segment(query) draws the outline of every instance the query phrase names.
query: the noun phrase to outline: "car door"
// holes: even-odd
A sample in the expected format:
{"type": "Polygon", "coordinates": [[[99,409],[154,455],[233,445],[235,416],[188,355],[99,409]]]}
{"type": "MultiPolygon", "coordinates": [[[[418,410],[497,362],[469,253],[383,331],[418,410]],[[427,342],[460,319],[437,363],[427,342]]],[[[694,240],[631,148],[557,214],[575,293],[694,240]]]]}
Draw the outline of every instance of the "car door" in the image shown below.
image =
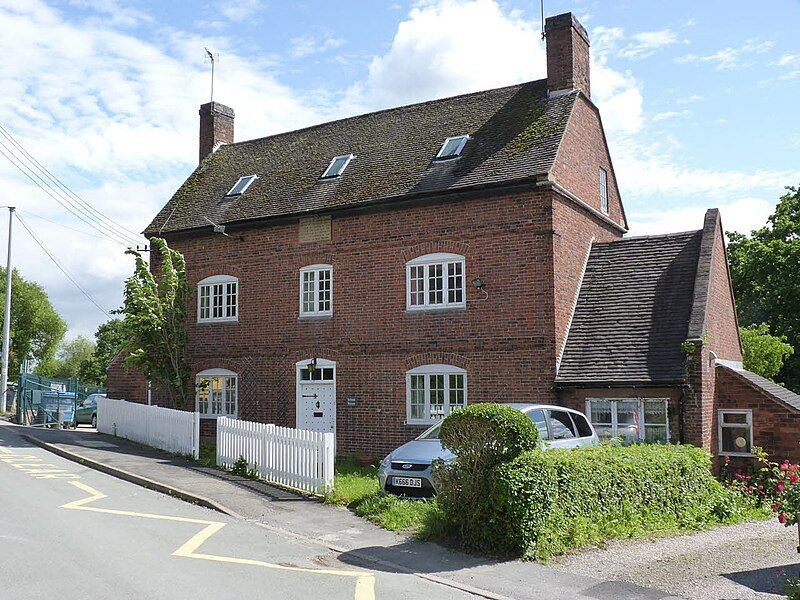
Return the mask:
{"type": "Polygon", "coordinates": [[[551,433],[551,437],[550,446],[557,448],[573,448],[581,445],[576,429],[569,412],[560,410],[547,409],[548,421],[551,433]]]}
{"type": "Polygon", "coordinates": [[[76,412],[76,423],[91,423],[91,418],[95,411],[96,400],[94,396],[88,396],[81,407],[78,408],[76,412]]]}
{"type": "Polygon", "coordinates": [[[526,412],[526,414],[536,427],[539,433],[539,440],[541,448],[545,446],[544,442],[549,442],[550,438],[547,422],[547,416],[544,409],[533,409],[526,412]]]}
{"type": "Polygon", "coordinates": [[[576,427],[578,437],[576,445],[582,447],[600,444],[599,443],[599,439],[594,430],[584,415],[577,413],[569,413],[576,427]]]}

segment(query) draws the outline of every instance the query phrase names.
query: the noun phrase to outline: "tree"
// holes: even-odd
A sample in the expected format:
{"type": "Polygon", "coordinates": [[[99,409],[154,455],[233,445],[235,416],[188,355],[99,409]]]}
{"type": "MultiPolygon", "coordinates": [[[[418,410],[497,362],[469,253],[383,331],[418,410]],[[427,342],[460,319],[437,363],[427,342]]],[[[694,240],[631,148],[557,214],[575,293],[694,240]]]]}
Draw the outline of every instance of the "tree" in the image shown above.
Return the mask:
{"type": "Polygon", "coordinates": [[[127,253],[135,257],[135,271],[125,282],[122,334],[127,352],[126,365],[136,368],[145,374],[153,383],[161,386],[170,394],[174,404],[187,407],[193,402],[194,390],[190,383],[190,372],[186,356],[187,335],[186,328],[186,316],[189,294],[186,279],[185,262],[181,253],[169,248],[165,240],[153,237],[150,241],[151,249],[151,260],[160,262],[160,273],[157,281],[139,252],[130,249],[127,253]]]}
{"type": "MultiPolygon", "coordinates": [[[[729,234],[729,252],[732,280],[738,304],[740,322],[744,325],[754,325],[766,323],[773,334],[783,339],[794,349],[800,347],[800,254],[800,188],[787,187],[787,193],[781,197],[773,215],[769,217],[766,226],[751,232],[749,236],[734,232],[729,234]]],[[[790,388],[800,391],[800,354],[794,351],[786,360],[777,376],[790,388]]]]}
{"type": "MultiPolygon", "coordinates": [[[[46,292],[40,285],[26,280],[14,269],[12,273],[12,301],[10,330],[11,342],[9,361],[9,378],[13,380],[19,372],[22,360],[29,356],[33,357],[39,363],[53,358],[57,348],[67,330],[67,325],[53,307],[46,292]]],[[[5,269],[0,268],[0,297],[5,297],[5,269]]],[[[0,312],[0,324],[5,315],[0,312]]]]}
{"type": "Polygon", "coordinates": [[[56,357],[39,363],[36,368],[36,373],[50,378],[81,378],[81,372],[85,365],[93,361],[95,354],[95,343],[84,336],[78,336],[74,340],[62,344],[56,353],[56,357]]]}
{"type": "Polygon", "coordinates": [[[774,380],[783,366],[786,359],[794,353],[793,347],[785,342],[785,337],[770,335],[769,327],[766,323],[739,328],[743,347],[743,363],[745,368],[758,374],[768,379],[774,380]]]}
{"type": "Polygon", "coordinates": [[[81,364],[78,373],[78,377],[81,382],[90,383],[100,386],[105,386],[107,382],[106,370],[113,359],[124,345],[123,320],[114,318],[99,326],[95,334],[96,348],[91,359],[81,364]]]}

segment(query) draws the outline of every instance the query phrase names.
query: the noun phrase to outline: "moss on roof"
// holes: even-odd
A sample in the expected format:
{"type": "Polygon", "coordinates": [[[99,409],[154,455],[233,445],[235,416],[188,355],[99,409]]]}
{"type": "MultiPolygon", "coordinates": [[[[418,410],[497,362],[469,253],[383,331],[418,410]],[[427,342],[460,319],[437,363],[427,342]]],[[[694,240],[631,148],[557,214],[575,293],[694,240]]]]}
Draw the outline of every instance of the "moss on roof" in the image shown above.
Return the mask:
{"type": "Polygon", "coordinates": [[[305,129],[223,146],[206,158],[181,186],[148,227],[145,233],[170,232],[207,226],[205,217],[220,224],[344,207],[377,199],[464,189],[474,186],[500,184],[549,172],[574,102],[575,93],[548,100],[545,80],[539,81],[400,107],[316,125],[305,129]],[[438,161],[434,159],[445,138],[465,134],[471,137],[458,160],[438,161]],[[333,157],[351,152],[356,155],[340,178],[322,181],[318,179],[333,157]],[[259,177],[242,196],[227,199],[225,195],[240,176],[252,174],[259,177]]]}

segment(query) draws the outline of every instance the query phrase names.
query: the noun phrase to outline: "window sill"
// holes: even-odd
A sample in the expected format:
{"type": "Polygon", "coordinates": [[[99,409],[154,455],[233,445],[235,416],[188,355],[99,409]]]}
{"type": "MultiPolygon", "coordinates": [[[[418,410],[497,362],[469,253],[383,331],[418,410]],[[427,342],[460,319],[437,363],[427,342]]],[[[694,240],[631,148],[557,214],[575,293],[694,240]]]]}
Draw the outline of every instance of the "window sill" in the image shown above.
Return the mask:
{"type": "Polygon", "coordinates": [[[720,451],[717,455],[721,456],[736,457],[755,458],[754,454],[750,452],[739,453],[733,452],[724,452],[720,451]]]}
{"type": "Polygon", "coordinates": [[[458,312],[462,312],[466,310],[466,304],[452,304],[454,305],[436,306],[413,307],[407,306],[406,313],[410,314],[419,313],[439,313],[458,312]]]}
{"type": "Polygon", "coordinates": [[[303,313],[299,315],[298,319],[302,321],[325,320],[332,319],[334,313],[330,312],[324,313],[303,313]]]}
{"type": "Polygon", "coordinates": [[[228,318],[226,319],[205,319],[201,320],[199,319],[195,322],[200,325],[204,325],[209,324],[209,325],[218,324],[233,324],[238,323],[238,318],[228,318]]]}
{"type": "Polygon", "coordinates": [[[428,420],[430,421],[422,420],[407,420],[404,424],[405,426],[414,427],[429,427],[433,425],[441,422],[443,420],[428,420]]]}

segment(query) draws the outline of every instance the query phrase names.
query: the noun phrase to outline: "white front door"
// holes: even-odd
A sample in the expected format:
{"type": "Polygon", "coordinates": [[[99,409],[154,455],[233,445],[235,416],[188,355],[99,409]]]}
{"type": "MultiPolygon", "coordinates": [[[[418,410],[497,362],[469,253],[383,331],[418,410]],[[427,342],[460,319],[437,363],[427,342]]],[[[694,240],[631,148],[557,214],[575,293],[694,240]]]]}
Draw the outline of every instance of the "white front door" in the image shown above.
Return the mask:
{"type": "Polygon", "coordinates": [[[297,392],[296,425],[298,429],[335,433],[336,427],[336,403],[335,362],[322,359],[310,359],[301,361],[296,364],[297,374],[297,392]]]}

